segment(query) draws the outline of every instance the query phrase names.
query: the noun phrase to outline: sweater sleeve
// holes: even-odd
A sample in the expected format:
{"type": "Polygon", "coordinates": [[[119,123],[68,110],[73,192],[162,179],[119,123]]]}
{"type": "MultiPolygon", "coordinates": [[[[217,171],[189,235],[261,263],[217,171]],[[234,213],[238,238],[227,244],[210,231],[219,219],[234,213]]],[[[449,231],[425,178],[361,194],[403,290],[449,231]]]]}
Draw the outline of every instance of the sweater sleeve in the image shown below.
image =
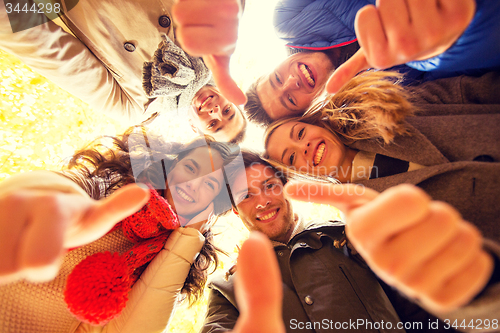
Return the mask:
{"type": "Polygon", "coordinates": [[[113,320],[103,327],[97,327],[82,323],[76,329],[75,333],[113,333],[117,332],[124,333],[146,332],[144,333],[162,332],[166,327],[173,309],[176,298],[182,288],[191,266],[202,247],[205,238],[194,228],[180,228],[172,232],[163,249],[152,261],[133,287],[129,295],[129,301],[119,317],[113,320]]]}

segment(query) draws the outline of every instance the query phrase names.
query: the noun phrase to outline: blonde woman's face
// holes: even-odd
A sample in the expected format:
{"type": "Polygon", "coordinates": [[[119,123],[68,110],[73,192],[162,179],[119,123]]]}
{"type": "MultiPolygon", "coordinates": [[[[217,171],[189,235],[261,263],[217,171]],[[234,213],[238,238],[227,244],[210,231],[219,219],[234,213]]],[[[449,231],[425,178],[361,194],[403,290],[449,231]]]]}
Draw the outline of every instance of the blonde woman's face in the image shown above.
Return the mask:
{"type": "Polygon", "coordinates": [[[167,176],[167,193],[166,198],[169,203],[175,207],[177,214],[186,217],[196,214],[204,210],[215,198],[220,192],[222,188],[225,184],[221,168],[223,163],[220,153],[215,150],[210,150],[205,147],[201,147],[194,150],[176,164],[167,176]]]}
{"type": "Polygon", "coordinates": [[[338,140],[338,138],[329,131],[321,127],[300,122],[289,122],[277,127],[269,138],[266,150],[270,158],[303,173],[308,173],[314,175],[331,175],[337,172],[342,172],[339,168],[343,164],[346,153],[346,146],[338,140]]]}

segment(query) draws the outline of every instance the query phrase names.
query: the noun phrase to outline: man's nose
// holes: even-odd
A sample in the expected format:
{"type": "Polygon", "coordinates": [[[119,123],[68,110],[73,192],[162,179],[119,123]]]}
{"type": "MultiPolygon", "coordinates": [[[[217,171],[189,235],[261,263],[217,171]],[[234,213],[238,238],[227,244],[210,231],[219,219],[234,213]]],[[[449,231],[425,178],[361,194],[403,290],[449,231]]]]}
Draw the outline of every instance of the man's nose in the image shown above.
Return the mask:
{"type": "Polygon", "coordinates": [[[263,209],[267,207],[270,203],[270,201],[267,195],[263,193],[259,196],[259,200],[257,201],[256,208],[259,209],[263,209]]]}
{"type": "Polygon", "coordinates": [[[222,118],[222,116],[220,110],[220,106],[218,105],[214,105],[214,106],[210,111],[209,109],[209,114],[212,119],[216,119],[221,120],[222,118]]]}
{"type": "Polygon", "coordinates": [[[291,74],[287,79],[284,84],[283,89],[286,90],[296,90],[300,88],[300,85],[298,80],[295,76],[291,74]]]}

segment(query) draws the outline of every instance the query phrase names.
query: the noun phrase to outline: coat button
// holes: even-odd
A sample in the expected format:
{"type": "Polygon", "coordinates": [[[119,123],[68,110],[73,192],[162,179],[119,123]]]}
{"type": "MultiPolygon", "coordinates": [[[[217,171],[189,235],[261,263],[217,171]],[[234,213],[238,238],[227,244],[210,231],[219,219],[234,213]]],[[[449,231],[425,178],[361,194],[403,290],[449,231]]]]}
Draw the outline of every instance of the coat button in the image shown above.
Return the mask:
{"type": "Polygon", "coordinates": [[[164,28],[166,28],[170,27],[171,23],[171,22],[170,18],[166,15],[161,15],[163,16],[160,16],[158,21],[160,26],[164,28]]]}
{"type": "Polygon", "coordinates": [[[134,44],[130,42],[125,42],[124,45],[124,49],[129,52],[134,52],[136,48],[134,44]]]}
{"type": "Polygon", "coordinates": [[[311,296],[307,295],[308,296],[305,296],[304,300],[307,305],[312,305],[314,302],[313,298],[311,296]]]}
{"type": "Polygon", "coordinates": [[[284,252],[282,251],[278,251],[278,254],[281,258],[284,254],[284,252]]]}

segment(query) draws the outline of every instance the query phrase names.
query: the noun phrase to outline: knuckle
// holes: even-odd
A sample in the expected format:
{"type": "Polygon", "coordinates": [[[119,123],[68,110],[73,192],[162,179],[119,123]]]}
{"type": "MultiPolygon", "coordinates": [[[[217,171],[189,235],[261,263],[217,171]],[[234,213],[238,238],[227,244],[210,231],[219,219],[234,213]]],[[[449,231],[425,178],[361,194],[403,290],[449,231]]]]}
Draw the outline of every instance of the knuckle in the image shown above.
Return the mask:
{"type": "Polygon", "coordinates": [[[433,215],[434,219],[438,221],[441,224],[447,224],[449,228],[454,227],[458,228],[461,217],[457,210],[450,205],[444,202],[438,201],[434,201],[430,203],[430,210],[433,215]]]}

